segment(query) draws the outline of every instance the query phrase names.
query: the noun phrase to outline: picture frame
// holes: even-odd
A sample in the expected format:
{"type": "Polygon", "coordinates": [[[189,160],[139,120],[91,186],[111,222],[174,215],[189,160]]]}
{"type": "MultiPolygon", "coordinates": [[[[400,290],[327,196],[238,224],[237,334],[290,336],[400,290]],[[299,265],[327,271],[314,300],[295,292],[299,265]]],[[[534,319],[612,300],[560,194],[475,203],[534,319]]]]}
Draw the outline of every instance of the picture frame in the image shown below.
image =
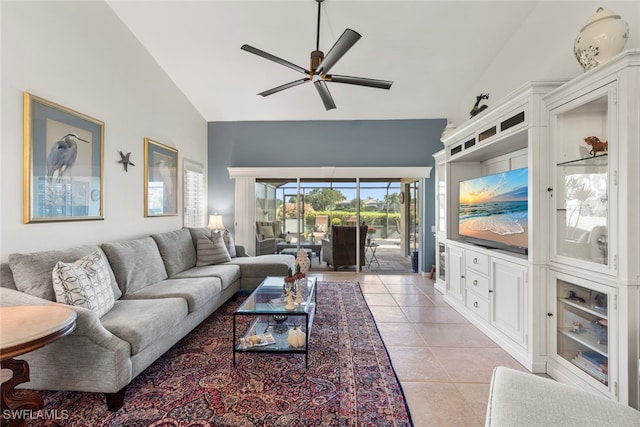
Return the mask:
{"type": "Polygon", "coordinates": [[[102,121],[26,92],[23,95],[24,106],[23,123],[23,223],[90,220],[104,220],[103,191],[104,126],[102,121]]]}
{"type": "Polygon", "coordinates": [[[178,150],[148,138],[144,138],[144,217],[173,216],[178,215],[178,150]]]}

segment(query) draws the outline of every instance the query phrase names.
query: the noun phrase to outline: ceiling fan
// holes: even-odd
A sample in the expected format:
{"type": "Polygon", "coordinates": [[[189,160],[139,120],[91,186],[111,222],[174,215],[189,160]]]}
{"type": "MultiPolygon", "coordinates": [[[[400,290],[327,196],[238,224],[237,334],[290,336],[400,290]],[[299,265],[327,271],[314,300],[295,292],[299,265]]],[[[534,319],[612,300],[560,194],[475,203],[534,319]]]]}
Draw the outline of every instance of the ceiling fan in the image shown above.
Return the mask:
{"type": "Polygon", "coordinates": [[[299,85],[309,81],[313,82],[327,110],[335,109],[336,105],[328,89],[326,82],[342,83],[376,88],[389,89],[394,82],[390,81],[340,75],[328,74],[330,70],[339,60],[362,36],[354,30],[347,28],[326,55],[319,49],[320,23],[320,17],[321,3],[325,0],[314,0],[318,3],[317,34],[316,50],[311,52],[310,71],[304,68],[244,43],[241,49],[290,68],[304,74],[305,78],[293,81],[262,92],[258,94],[264,97],[299,85]]]}

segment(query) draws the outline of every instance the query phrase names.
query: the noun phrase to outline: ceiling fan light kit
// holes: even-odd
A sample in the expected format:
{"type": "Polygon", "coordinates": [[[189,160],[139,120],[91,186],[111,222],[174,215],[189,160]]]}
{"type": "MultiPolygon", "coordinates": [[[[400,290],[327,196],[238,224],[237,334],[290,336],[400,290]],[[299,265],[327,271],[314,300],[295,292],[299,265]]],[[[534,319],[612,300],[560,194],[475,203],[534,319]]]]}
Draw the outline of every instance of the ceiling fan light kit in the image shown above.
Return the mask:
{"type": "Polygon", "coordinates": [[[319,48],[321,2],[325,0],[315,0],[318,4],[317,31],[316,50],[312,51],[310,57],[310,71],[304,68],[254,47],[244,44],[241,49],[282,65],[306,75],[304,78],[287,83],[259,93],[258,95],[265,97],[299,85],[311,80],[318,92],[326,110],[336,109],[336,105],[325,82],[341,83],[383,89],[391,89],[392,81],[374,79],[368,78],[328,74],[330,70],[362,36],[354,30],[347,28],[326,55],[319,48]]]}

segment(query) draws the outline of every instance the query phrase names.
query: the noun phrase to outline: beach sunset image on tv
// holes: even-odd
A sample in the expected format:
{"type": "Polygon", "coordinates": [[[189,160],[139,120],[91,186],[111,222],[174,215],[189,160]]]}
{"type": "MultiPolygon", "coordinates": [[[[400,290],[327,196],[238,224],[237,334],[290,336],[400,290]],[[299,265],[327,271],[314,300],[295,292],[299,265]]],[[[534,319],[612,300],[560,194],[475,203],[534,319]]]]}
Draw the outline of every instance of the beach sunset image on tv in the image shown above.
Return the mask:
{"type": "Polygon", "coordinates": [[[501,245],[527,249],[528,243],[528,168],[523,168],[486,176],[460,182],[459,213],[459,235],[487,242],[491,246],[492,241],[501,245]]]}

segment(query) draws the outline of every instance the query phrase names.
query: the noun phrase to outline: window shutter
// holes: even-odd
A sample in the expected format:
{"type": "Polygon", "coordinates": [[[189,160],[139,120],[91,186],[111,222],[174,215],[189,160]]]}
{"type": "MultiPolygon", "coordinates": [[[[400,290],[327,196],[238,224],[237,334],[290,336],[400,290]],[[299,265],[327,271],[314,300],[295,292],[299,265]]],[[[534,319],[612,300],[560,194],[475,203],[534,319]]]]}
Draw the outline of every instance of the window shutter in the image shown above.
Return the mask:
{"type": "Polygon", "coordinates": [[[205,187],[203,165],[188,160],[184,160],[184,165],[183,169],[184,173],[184,205],[184,227],[206,227],[206,210],[205,187]]]}

